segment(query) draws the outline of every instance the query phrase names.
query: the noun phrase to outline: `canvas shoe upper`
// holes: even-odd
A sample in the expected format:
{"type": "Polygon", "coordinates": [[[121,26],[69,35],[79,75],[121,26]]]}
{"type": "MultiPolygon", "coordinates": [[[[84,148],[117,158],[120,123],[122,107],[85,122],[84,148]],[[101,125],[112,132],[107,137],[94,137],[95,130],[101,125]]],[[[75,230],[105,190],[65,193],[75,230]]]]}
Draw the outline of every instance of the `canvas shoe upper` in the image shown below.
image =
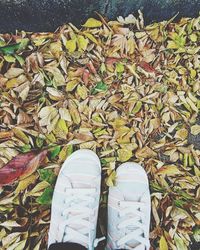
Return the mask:
{"type": "Polygon", "coordinates": [[[67,158],[62,167],[58,176],[54,191],[52,203],[51,218],[48,245],[49,247],[52,243],[61,242],[70,242],[80,244],[91,250],[97,245],[98,241],[96,238],[96,231],[100,194],[101,172],[101,167],[99,158],[93,151],[82,149],[75,152],[67,158]]]}
{"type": "Polygon", "coordinates": [[[139,164],[135,163],[128,162],[121,165],[117,168],[116,185],[109,188],[108,205],[108,224],[107,243],[106,250],[115,249],[125,249],[146,250],[150,248],[149,239],[150,213],[150,195],[147,175],[143,168],[139,164]]]}

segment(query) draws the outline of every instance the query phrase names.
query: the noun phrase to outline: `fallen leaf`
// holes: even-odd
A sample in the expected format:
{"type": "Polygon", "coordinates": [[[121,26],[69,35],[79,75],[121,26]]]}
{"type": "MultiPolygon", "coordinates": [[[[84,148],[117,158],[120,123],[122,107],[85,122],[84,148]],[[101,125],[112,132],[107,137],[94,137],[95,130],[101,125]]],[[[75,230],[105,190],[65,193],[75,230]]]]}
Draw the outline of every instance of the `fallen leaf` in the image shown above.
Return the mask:
{"type": "Polygon", "coordinates": [[[24,154],[20,154],[15,157],[3,167],[0,170],[0,185],[7,185],[12,183],[17,179],[22,179],[32,174],[43,161],[45,159],[47,152],[46,150],[45,150],[38,154],[36,151],[34,151],[24,154]]]}
{"type": "Polygon", "coordinates": [[[167,242],[164,236],[161,236],[159,244],[159,249],[162,250],[168,250],[168,247],[167,242]]]}
{"type": "Polygon", "coordinates": [[[155,152],[147,146],[146,146],[142,148],[137,150],[135,154],[136,157],[139,158],[146,158],[155,157],[157,155],[156,152],[155,152]]]}
{"type": "Polygon", "coordinates": [[[195,136],[199,134],[200,132],[200,125],[196,125],[198,124],[194,125],[191,127],[191,134],[195,135],[195,136]]]}
{"type": "Polygon", "coordinates": [[[124,149],[120,149],[116,152],[118,152],[119,161],[124,162],[128,161],[132,156],[132,151],[130,150],[124,149]]]}
{"type": "Polygon", "coordinates": [[[171,176],[176,175],[181,173],[177,166],[175,165],[165,165],[159,169],[156,173],[158,174],[167,175],[171,176]]]}
{"type": "Polygon", "coordinates": [[[102,22],[93,18],[89,18],[83,26],[89,28],[101,27],[102,26],[102,22]]]}

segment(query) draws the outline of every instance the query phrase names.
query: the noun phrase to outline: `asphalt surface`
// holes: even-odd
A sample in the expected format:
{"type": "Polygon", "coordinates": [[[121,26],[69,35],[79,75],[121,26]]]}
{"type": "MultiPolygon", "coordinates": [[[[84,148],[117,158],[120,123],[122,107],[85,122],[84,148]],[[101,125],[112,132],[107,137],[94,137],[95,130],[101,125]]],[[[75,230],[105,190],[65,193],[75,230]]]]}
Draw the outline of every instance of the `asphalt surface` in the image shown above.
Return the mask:
{"type": "Polygon", "coordinates": [[[17,30],[34,31],[54,31],[59,26],[67,22],[71,22],[78,26],[83,23],[89,17],[94,16],[96,11],[110,19],[115,19],[118,15],[126,16],[131,13],[136,14],[138,9],[141,9],[144,14],[146,24],[157,21],[168,19],[172,17],[179,12],[178,19],[184,16],[193,17],[198,16],[200,9],[200,0],[120,0],[0,0],[0,33],[13,32],[17,30]]]}

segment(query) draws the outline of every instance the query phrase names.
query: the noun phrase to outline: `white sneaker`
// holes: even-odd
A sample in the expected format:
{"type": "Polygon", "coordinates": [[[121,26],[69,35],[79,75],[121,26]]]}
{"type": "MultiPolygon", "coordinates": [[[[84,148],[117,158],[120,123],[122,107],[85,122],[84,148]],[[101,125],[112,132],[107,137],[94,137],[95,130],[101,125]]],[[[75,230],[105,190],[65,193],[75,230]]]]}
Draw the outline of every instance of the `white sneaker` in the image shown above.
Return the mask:
{"type": "Polygon", "coordinates": [[[121,249],[148,250],[150,246],[149,239],[150,215],[151,205],[150,198],[150,194],[147,175],[145,171],[139,164],[135,163],[127,162],[118,167],[117,171],[116,186],[110,187],[109,191],[108,204],[108,224],[107,243],[106,250],[121,249]]]}
{"type": "Polygon", "coordinates": [[[96,238],[96,230],[98,213],[100,194],[101,172],[101,166],[99,158],[93,151],[82,149],[75,152],[67,158],[60,171],[56,184],[53,196],[52,205],[48,245],[49,247],[52,243],[61,242],[68,242],[80,244],[90,250],[94,249],[99,242],[96,238]]]}

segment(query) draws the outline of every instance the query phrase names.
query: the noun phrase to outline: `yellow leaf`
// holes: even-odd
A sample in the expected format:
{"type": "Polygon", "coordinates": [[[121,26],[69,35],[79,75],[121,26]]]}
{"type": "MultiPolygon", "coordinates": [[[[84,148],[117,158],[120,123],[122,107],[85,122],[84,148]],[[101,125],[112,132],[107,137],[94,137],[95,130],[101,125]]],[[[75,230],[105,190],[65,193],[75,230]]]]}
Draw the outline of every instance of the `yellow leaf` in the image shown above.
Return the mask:
{"type": "Polygon", "coordinates": [[[195,135],[195,136],[199,134],[200,132],[200,125],[196,125],[198,124],[194,125],[191,127],[191,134],[195,135]]]}
{"type": "Polygon", "coordinates": [[[91,34],[86,32],[84,32],[84,35],[93,42],[98,45],[99,43],[95,37],[91,34]]]}
{"type": "Polygon", "coordinates": [[[173,41],[168,41],[167,48],[170,49],[178,49],[178,45],[173,41]]]}
{"type": "Polygon", "coordinates": [[[154,151],[147,146],[144,146],[146,147],[137,150],[135,154],[137,158],[148,158],[153,157],[157,155],[154,151]]]}
{"type": "Polygon", "coordinates": [[[77,92],[79,96],[83,99],[86,99],[87,97],[87,88],[83,85],[84,86],[79,85],[77,88],[77,92]]]}
{"type": "Polygon", "coordinates": [[[6,61],[11,63],[16,61],[16,58],[10,55],[5,55],[4,58],[6,61]]]}
{"type": "Polygon", "coordinates": [[[109,176],[106,181],[106,185],[111,187],[114,186],[116,178],[116,173],[117,172],[113,171],[112,172],[109,176]]]}
{"type": "Polygon", "coordinates": [[[56,41],[58,42],[54,42],[50,44],[50,48],[49,48],[51,53],[57,58],[59,58],[62,51],[62,45],[60,41],[56,41]]]}
{"type": "Polygon", "coordinates": [[[76,49],[76,39],[70,39],[72,40],[68,40],[66,43],[66,45],[65,45],[69,52],[69,53],[73,53],[76,49]]]}
{"type": "Polygon", "coordinates": [[[66,86],[66,91],[70,91],[69,92],[74,90],[78,84],[79,83],[77,79],[76,79],[69,81],[66,86]]]}
{"type": "Polygon", "coordinates": [[[81,121],[80,116],[80,115],[77,108],[75,103],[71,100],[69,100],[69,111],[71,116],[74,123],[78,125],[81,121]]]}
{"type": "Polygon", "coordinates": [[[19,139],[23,141],[24,143],[29,144],[29,139],[24,132],[17,128],[13,128],[12,131],[13,131],[15,136],[19,139]]]}
{"type": "Polygon", "coordinates": [[[88,39],[85,39],[84,36],[80,35],[78,35],[78,39],[77,40],[79,51],[83,51],[81,50],[85,51],[87,48],[88,43],[88,39]]]}
{"type": "Polygon", "coordinates": [[[184,128],[183,128],[179,130],[178,130],[175,135],[174,137],[179,139],[184,140],[188,137],[188,130],[184,128]]]}
{"type": "Polygon", "coordinates": [[[189,97],[186,97],[186,100],[188,104],[189,104],[192,109],[193,110],[198,113],[199,109],[198,111],[198,108],[194,103],[189,97]]]}
{"type": "Polygon", "coordinates": [[[159,250],[168,250],[168,246],[166,240],[164,236],[161,236],[159,244],[159,250]]]}
{"type": "Polygon", "coordinates": [[[86,27],[90,28],[101,27],[102,26],[102,22],[93,18],[89,18],[83,26],[86,27]]]}
{"type": "Polygon", "coordinates": [[[120,149],[116,152],[118,152],[119,161],[124,162],[128,161],[132,156],[132,151],[127,149],[120,149]]]}
{"type": "Polygon", "coordinates": [[[44,181],[40,182],[31,190],[31,191],[27,193],[27,196],[38,196],[38,192],[40,192],[45,189],[45,188],[50,186],[50,184],[48,182],[44,181]]]}
{"type": "Polygon", "coordinates": [[[167,175],[172,176],[178,174],[180,174],[180,172],[178,168],[176,167],[178,166],[172,165],[166,165],[162,167],[157,171],[157,174],[167,175]]]}
{"type": "Polygon", "coordinates": [[[198,38],[196,34],[194,33],[192,33],[189,37],[192,42],[196,42],[198,38]]]}
{"type": "Polygon", "coordinates": [[[48,143],[55,143],[56,141],[56,139],[53,133],[48,133],[50,134],[46,134],[46,139],[48,143]]]}
{"type": "Polygon", "coordinates": [[[191,78],[195,78],[197,74],[196,70],[192,69],[190,69],[190,74],[191,78]]]}
{"type": "Polygon", "coordinates": [[[67,145],[63,147],[59,154],[59,159],[61,162],[65,161],[68,156],[73,152],[73,146],[71,145],[67,145]]]}
{"type": "Polygon", "coordinates": [[[112,125],[115,130],[119,129],[126,124],[126,121],[124,119],[120,118],[116,118],[112,124],[112,125]]]}
{"type": "Polygon", "coordinates": [[[58,120],[58,121],[53,131],[56,137],[60,137],[61,138],[66,139],[66,136],[68,132],[68,128],[66,123],[65,120],[62,119],[58,120]]]}
{"type": "Polygon", "coordinates": [[[44,69],[52,74],[54,78],[55,86],[60,86],[65,85],[65,79],[63,75],[60,70],[56,67],[50,66],[52,65],[48,65],[44,67],[44,69]]]}
{"type": "Polygon", "coordinates": [[[133,54],[134,50],[135,52],[135,41],[131,38],[129,38],[128,42],[127,40],[128,47],[128,51],[130,55],[133,54]]]}
{"type": "Polygon", "coordinates": [[[11,88],[17,87],[19,84],[17,80],[17,78],[15,78],[8,80],[6,83],[6,88],[10,89],[11,88]]]}
{"type": "Polygon", "coordinates": [[[17,187],[15,191],[15,193],[16,195],[20,193],[20,192],[25,190],[30,184],[35,183],[36,180],[38,176],[36,173],[33,174],[24,179],[20,181],[19,182],[17,187]]]}

